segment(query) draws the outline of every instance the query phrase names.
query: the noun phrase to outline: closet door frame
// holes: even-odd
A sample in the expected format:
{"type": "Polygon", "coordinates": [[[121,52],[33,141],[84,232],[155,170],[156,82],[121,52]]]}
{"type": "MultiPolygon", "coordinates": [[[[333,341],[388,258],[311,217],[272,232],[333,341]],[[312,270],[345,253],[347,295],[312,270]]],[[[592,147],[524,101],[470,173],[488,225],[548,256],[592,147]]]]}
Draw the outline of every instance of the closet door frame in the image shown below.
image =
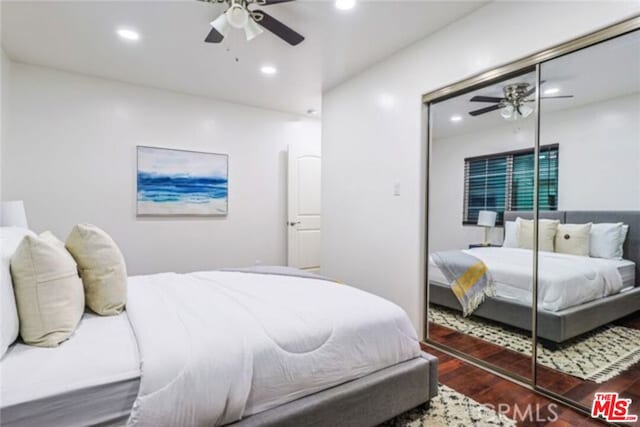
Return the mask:
{"type": "Polygon", "coordinates": [[[423,263],[425,282],[425,299],[423,303],[425,308],[423,342],[459,359],[523,386],[542,395],[588,415],[590,409],[557,393],[537,386],[537,308],[538,260],[538,221],[539,217],[538,194],[540,135],[540,97],[539,93],[541,68],[543,63],[553,59],[591,46],[625,34],[640,29],[640,14],[586,35],[515,61],[478,74],[466,79],[422,95],[422,135],[424,143],[423,162],[427,171],[423,174],[425,195],[424,202],[424,244],[423,263]],[[534,205],[533,212],[534,220],[532,309],[531,378],[526,378],[440,343],[429,339],[429,231],[430,211],[429,207],[431,180],[430,181],[432,142],[432,130],[431,105],[511,77],[535,70],[536,82],[534,118],[534,205]]]}

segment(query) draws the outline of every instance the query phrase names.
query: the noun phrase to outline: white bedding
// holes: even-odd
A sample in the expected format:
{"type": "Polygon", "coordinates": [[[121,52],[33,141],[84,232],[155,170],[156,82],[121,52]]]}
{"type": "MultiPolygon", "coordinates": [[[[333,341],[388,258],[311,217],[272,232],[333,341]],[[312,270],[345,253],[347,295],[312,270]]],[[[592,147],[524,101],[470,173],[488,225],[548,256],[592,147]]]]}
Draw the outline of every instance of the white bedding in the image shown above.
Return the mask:
{"type": "Polygon", "coordinates": [[[142,366],[141,389],[128,424],[149,426],[198,425],[218,425],[227,423],[419,356],[419,344],[415,331],[403,310],[388,301],[350,287],[321,280],[230,272],[204,272],[188,274],[170,273],[130,278],[127,311],[138,341],[142,366]]]}
{"type": "MultiPolygon", "coordinates": [[[[549,311],[558,311],[620,292],[625,286],[619,270],[628,271],[628,266],[633,262],[622,260],[611,260],[540,251],[539,256],[538,283],[539,307],[549,311]]],[[[508,299],[516,299],[524,303],[531,304],[532,251],[527,249],[486,247],[478,248],[463,251],[481,259],[486,265],[496,285],[496,296],[508,299]]],[[[443,275],[430,259],[429,269],[431,279],[443,283],[443,275]]]]}
{"type": "Polygon", "coordinates": [[[1,362],[0,401],[2,408],[36,400],[59,396],[69,392],[134,379],[140,376],[140,366],[136,341],[125,312],[116,316],[102,317],[86,312],[77,329],[68,341],[63,342],[59,347],[51,348],[38,347],[17,343],[10,347],[1,362]]]}

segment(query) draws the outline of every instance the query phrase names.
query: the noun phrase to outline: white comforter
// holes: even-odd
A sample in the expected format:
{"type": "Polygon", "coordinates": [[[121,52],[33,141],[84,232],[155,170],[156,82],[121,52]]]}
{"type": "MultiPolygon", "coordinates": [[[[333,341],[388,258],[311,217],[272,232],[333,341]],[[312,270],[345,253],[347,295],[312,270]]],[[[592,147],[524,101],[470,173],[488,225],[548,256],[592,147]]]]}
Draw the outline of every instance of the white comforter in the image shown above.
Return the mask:
{"type": "Polygon", "coordinates": [[[168,273],[130,278],[127,311],[139,344],[142,374],[141,387],[128,425],[155,426],[189,426],[225,424],[418,356],[419,346],[415,331],[403,310],[388,301],[348,286],[321,280],[232,272],[204,272],[188,274],[168,273]]]}
{"type": "MultiPolygon", "coordinates": [[[[538,285],[538,306],[549,311],[556,311],[618,293],[622,288],[623,282],[614,262],[609,260],[549,252],[539,252],[538,285]]],[[[532,290],[532,270],[533,266],[532,251],[524,249],[488,247],[464,251],[484,261],[494,281],[528,291],[532,290]]]]}

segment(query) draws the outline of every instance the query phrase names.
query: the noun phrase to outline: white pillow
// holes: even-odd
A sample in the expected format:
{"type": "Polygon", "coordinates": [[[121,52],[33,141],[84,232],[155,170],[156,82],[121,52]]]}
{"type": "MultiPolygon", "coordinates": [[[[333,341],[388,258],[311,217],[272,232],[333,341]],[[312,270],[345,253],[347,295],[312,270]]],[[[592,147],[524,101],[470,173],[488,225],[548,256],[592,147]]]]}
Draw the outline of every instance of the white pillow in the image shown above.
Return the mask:
{"type": "Polygon", "coordinates": [[[592,223],[585,224],[558,224],[555,240],[555,252],[582,256],[589,256],[590,250],[590,234],[592,226],[592,223]]]}
{"type": "MultiPolygon", "coordinates": [[[[629,225],[625,224],[624,223],[622,227],[621,244],[621,250],[623,246],[627,236],[629,228],[629,225]]],[[[620,255],[623,257],[624,255],[625,254],[620,255]]]]}
{"type": "Polygon", "coordinates": [[[623,259],[623,246],[629,227],[621,222],[619,223],[601,223],[593,224],[590,237],[590,257],[610,259],[623,259]]]}
{"type": "Polygon", "coordinates": [[[519,217],[514,221],[506,221],[504,225],[504,237],[503,248],[518,248],[518,232],[520,217],[519,217]]]}
{"type": "Polygon", "coordinates": [[[35,234],[27,229],[16,227],[0,227],[0,250],[1,254],[2,270],[0,274],[0,342],[0,359],[4,355],[9,346],[16,340],[19,332],[19,321],[12,281],[10,271],[10,260],[19,244],[26,235],[35,236],[35,234]]]}

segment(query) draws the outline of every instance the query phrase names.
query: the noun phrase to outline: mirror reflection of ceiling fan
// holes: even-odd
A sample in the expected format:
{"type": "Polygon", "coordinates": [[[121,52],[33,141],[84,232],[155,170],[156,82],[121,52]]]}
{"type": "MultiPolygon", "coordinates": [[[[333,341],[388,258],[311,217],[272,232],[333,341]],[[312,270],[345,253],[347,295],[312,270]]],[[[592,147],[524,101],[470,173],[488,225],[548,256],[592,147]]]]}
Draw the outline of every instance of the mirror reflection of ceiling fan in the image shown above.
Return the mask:
{"type": "MultiPolygon", "coordinates": [[[[482,96],[475,96],[470,99],[471,102],[475,102],[496,103],[494,105],[475,110],[468,112],[472,116],[477,116],[494,111],[499,110],[501,115],[505,120],[514,121],[521,117],[526,118],[533,112],[533,108],[526,104],[536,100],[526,98],[535,93],[536,88],[528,83],[515,83],[507,85],[503,88],[504,97],[482,96]]],[[[557,96],[542,96],[541,99],[568,98],[572,98],[574,95],[561,95],[557,96]]]]}
{"type": "Polygon", "coordinates": [[[229,32],[231,28],[244,29],[247,41],[251,40],[257,36],[263,33],[262,27],[293,46],[297,45],[303,41],[304,37],[275,18],[260,9],[254,8],[250,8],[250,6],[266,6],[294,1],[295,0],[199,0],[208,3],[225,3],[228,7],[220,16],[210,23],[212,28],[204,41],[208,43],[220,43],[229,32]]]}

